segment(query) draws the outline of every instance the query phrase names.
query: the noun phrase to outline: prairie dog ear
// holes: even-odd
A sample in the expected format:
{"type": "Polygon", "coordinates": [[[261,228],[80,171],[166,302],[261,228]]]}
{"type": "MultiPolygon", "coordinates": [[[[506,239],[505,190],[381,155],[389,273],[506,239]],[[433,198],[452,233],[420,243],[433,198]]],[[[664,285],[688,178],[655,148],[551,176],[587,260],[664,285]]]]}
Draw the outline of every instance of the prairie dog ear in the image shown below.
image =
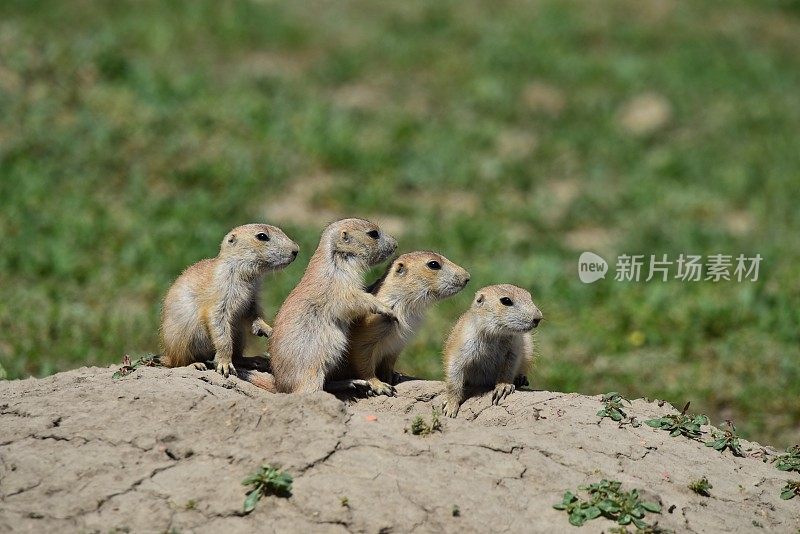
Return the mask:
{"type": "Polygon", "coordinates": [[[343,241],[348,242],[349,240],[349,236],[347,231],[346,230],[342,230],[340,236],[343,241]]]}
{"type": "Polygon", "coordinates": [[[404,274],[407,270],[403,262],[397,262],[396,265],[395,272],[400,275],[404,274]]]}
{"type": "Polygon", "coordinates": [[[228,237],[227,241],[229,244],[233,244],[235,243],[237,239],[236,234],[231,233],[228,237]]]}
{"type": "Polygon", "coordinates": [[[476,297],[475,302],[480,305],[481,304],[484,302],[485,298],[484,294],[483,293],[479,293],[476,297]]]}

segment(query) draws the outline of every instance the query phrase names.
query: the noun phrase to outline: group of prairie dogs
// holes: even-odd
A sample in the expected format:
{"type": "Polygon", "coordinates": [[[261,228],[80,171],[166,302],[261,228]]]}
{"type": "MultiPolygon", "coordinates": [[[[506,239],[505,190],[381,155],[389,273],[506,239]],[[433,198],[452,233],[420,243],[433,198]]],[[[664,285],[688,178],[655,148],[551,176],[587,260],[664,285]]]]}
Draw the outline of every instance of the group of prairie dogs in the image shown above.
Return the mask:
{"type": "MultiPolygon", "coordinates": [[[[369,268],[386,260],[397,248],[396,240],[368,220],[350,218],[328,224],[300,282],[291,292],[276,315],[273,328],[265,322],[259,300],[262,279],[267,272],[282,269],[296,258],[299,248],[280,228],[265,224],[248,224],[233,229],[224,237],[218,257],[202,260],[186,269],[169,289],[163,304],[161,325],[162,363],[169,367],[191,365],[206,370],[206,362],[214,359],[216,370],[224,375],[237,374],[263,388],[275,392],[306,392],[364,387],[368,395],[394,395],[399,375],[394,368],[399,354],[421,325],[428,305],[461,291],[469,281],[469,273],[440,254],[420,251],[402,254],[391,262],[382,277],[365,289],[362,277],[369,268]],[[270,338],[269,373],[255,371],[243,356],[246,332],[270,338]]],[[[470,308],[458,319],[443,349],[447,392],[444,413],[455,418],[462,402],[476,389],[494,388],[492,400],[495,404],[514,391],[515,386],[526,385],[533,350],[531,333],[543,317],[526,289],[505,284],[484,287],[477,292],[470,308]]]]}

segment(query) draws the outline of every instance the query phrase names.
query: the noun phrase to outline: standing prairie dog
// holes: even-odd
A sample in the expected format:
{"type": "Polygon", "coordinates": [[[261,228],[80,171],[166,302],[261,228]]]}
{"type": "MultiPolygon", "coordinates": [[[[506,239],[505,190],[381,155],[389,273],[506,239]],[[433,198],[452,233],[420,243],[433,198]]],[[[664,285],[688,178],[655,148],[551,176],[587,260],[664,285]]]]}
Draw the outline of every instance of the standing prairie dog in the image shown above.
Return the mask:
{"type": "Polygon", "coordinates": [[[277,227],[265,224],[247,224],[233,229],[224,237],[217,257],[199,261],[185,270],[171,286],[163,303],[160,332],[162,351],[161,362],[168,367],[191,365],[206,367],[202,362],[215,358],[217,371],[227,377],[230,373],[237,374],[232,362],[241,359],[245,344],[245,333],[248,329],[255,335],[268,337],[273,329],[264,321],[259,301],[260,283],[267,272],[285,267],[296,259],[299,247],[277,227]]]}
{"type": "Polygon", "coordinates": [[[445,345],[444,360],[447,393],[444,414],[455,418],[462,402],[467,398],[469,389],[493,387],[492,403],[496,404],[515,390],[515,383],[526,383],[524,376],[528,373],[532,360],[533,341],[530,331],[537,327],[543,316],[533,301],[529,292],[515,285],[504,284],[484,287],[477,292],[470,309],[460,317],[450,334],[445,345]]]}
{"type": "Polygon", "coordinates": [[[358,379],[366,380],[370,385],[369,395],[394,395],[393,381],[394,367],[399,354],[416,333],[423,320],[428,307],[433,303],[451,296],[463,289],[471,278],[467,271],[441,255],[433,252],[418,251],[401,255],[390,264],[382,277],[367,290],[394,311],[398,321],[391,321],[378,314],[370,314],[358,319],[351,329],[347,359],[348,374],[352,374],[358,379]]]}
{"type": "Polygon", "coordinates": [[[286,299],[277,314],[270,346],[270,356],[275,388],[279,392],[308,392],[322,390],[328,377],[342,362],[346,352],[350,324],[357,318],[370,313],[378,313],[394,320],[395,316],[391,308],[363,289],[363,275],[368,268],[385,260],[396,248],[396,241],[373,223],[363,219],[351,218],[332,223],[323,230],[318,246],[302,278],[286,299]]]}

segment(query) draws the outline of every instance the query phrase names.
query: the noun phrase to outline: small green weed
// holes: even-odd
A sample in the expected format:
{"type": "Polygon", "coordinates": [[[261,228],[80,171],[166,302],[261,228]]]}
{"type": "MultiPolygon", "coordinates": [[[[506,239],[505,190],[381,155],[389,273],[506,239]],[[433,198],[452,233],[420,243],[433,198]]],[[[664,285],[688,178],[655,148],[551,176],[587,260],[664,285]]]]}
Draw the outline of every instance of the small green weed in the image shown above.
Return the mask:
{"type": "Polygon", "coordinates": [[[442,427],[439,415],[439,411],[433,407],[430,425],[427,423],[422,416],[416,416],[412,421],[410,428],[406,429],[406,432],[410,432],[414,435],[419,435],[426,436],[431,434],[434,432],[441,432],[442,427]]]}
{"type": "Polygon", "coordinates": [[[256,504],[263,496],[272,494],[281,497],[290,497],[293,479],[291,475],[275,468],[268,464],[264,464],[257,471],[246,478],[242,481],[242,485],[251,486],[244,501],[243,510],[245,514],[249,513],[254,509],[256,504]]]}
{"type": "Polygon", "coordinates": [[[161,366],[159,355],[150,354],[139,358],[133,362],[131,362],[130,356],[126,354],[123,359],[123,366],[111,376],[114,380],[119,379],[131,373],[140,367],[154,367],[161,366]]]}
{"type": "Polygon", "coordinates": [[[781,499],[788,500],[800,495],[800,480],[794,481],[788,480],[786,486],[782,490],[780,495],[781,499]]]}
{"type": "Polygon", "coordinates": [[[674,415],[667,415],[660,418],[648,420],[644,422],[649,426],[662,429],[670,432],[671,437],[682,435],[692,439],[698,439],[702,435],[701,426],[710,422],[706,415],[700,415],[690,416],[686,414],[690,404],[688,401],[680,414],[674,415]]]}
{"type": "Polygon", "coordinates": [[[691,490],[698,494],[706,497],[710,497],[710,489],[714,488],[708,481],[707,477],[703,476],[702,478],[691,482],[688,486],[691,490]]]}
{"type": "Polygon", "coordinates": [[[458,505],[453,505],[452,512],[452,516],[455,517],[460,517],[461,515],[460,509],[458,505]]]}
{"type": "Polygon", "coordinates": [[[589,493],[589,500],[583,500],[569,491],[565,492],[561,503],[557,503],[553,507],[559,510],[564,510],[568,513],[570,525],[581,526],[586,522],[601,516],[615,521],[622,526],[633,524],[639,529],[651,528],[655,525],[648,525],[643,519],[647,512],[661,513],[661,506],[657,503],[640,500],[638,490],[621,491],[621,482],[603,479],[598,483],[578,487],[589,493]]]}
{"type": "Polygon", "coordinates": [[[609,392],[603,396],[601,400],[604,404],[604,408],[596,413],[602,419],[607,417],[621,424],[629,423],[636,428],[641,425],[634,417],[629,417],[623,408],[623,402],[630,404],[630,401],[617,392],[609,392]]]}
{"type": "Polygon", "coordinates": [[[791,471],[800,472],[800,444],[797,444],[786,449],[786,454],[779,456],[773,460],[777,469],[784,471],[791,471]]]}
{"type": "Polygon", "coordinates": [[[628,530],[627,527],[613,527],[609,530],[609,534],[670,534],[674,531],[660,527],[656,522],[652,525],[647,525],[643,528],[636,527],[636,529],[632,531],[628,530]]]}
{"type": "Polygon", "coordinates": [[[745,455],[741,448],[739,441],[739,438],[735,431],[735,427],[731,421],[725,421],[729,428],[718,432],[714,431],[712,441],[706,442],[706,446],[711,447],[723,453],[726,448],[730,450],[735,456],[744,457],[745,455]]]}
{"type": "Polygon", "coordinates": [[[349,501],[348,497],[344,496],[340,499],[341,506],[344,507],[349,508],[349,501]]]}

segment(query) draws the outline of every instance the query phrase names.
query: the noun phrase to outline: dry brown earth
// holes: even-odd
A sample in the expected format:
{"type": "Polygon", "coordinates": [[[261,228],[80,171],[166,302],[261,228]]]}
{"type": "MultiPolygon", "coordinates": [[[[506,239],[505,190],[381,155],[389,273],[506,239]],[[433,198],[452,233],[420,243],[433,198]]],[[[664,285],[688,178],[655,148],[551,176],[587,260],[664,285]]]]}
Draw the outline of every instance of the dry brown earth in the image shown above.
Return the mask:
{"type": "MultiPolygon", "coordinates": [[[[494,408],[485,395],[466,402],[457,419],[444,421],[443,431],[424,438],[404,432],[415,415],[429,417],[432,406],[440,404],[443,388],[440,382],[410,381],[398,386],[399,397],[343,401],[323,392],[306,396],[265,393],[244,382],[190,369],[143,368],[119,380],[112,380],[113,368],[84,368],[41,379],[0,382],[0,531],[61,532],[169,532],[599,532],[615,525],[601,518],[580,529],[568,525],[566,514],[552,508],[566,490],[605,478],[620,480],[626,488],[637,488],[664,506],[658,524],[680,532],[797,532],[800,527],[800,499],[783,501],[778,496],[788,476],[756,457],[738,458],[646,426],[621,428],[607,419],[598,424],[599,397],[537,391],[516,393],[494,408]],[[241,513],[245,489],[239,482],[264,462],[279,464],[295,477],[291,498],[265,497],[249,516],[241,513]],[[713,485],[712,498],[700,497],[687,488],[687,483],[705,474],[713,485]]],[[[636,399],[629,410],[641,420],[674,411],[670,405],[636,399]]],[[[753,454],[762,449],[755,443],[742,443],[753,454]]]]}

